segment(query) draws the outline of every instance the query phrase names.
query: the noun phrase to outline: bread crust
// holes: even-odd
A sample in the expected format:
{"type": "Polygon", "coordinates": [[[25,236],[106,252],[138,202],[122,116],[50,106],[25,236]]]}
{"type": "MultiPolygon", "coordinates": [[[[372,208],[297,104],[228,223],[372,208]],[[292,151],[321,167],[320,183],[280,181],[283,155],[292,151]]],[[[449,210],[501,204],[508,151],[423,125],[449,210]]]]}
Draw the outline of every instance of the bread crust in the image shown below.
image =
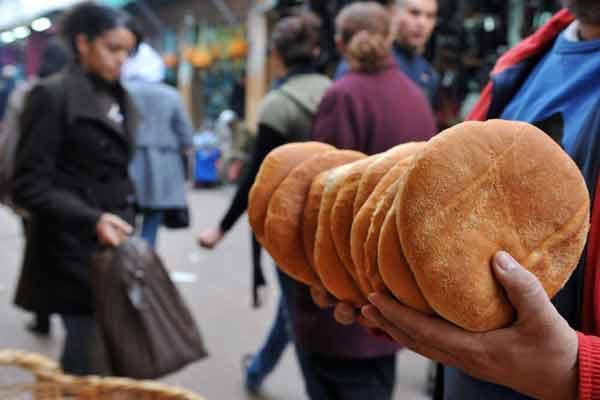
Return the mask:
{"type": "Polygon", "coordinates": [[[340,187],[340,183],[352,170],[354,163],[332,169],[327,175],[321,199],[314,249],[314,267],[323,285],[327,290],[330,293],[340,301],[346,302],[358,307],[366,303],[366,299],[358,288],[352,277],[347,271],[339,257],[334,245],[331,233],[331,211],[340,187]]]}
{"type": "Polygon", "coordinates": [[[360,179],[366,170],[382,156],[374,155],[355,163],[348,173],[339,179],[336,183],[339,188],[331,209],[330,222],[332,239],[338,255],[344,266],[355,282],[357,281],[355,267],[351,257],[350,236],[353,219],[353,206],[356,193],[360,179]]]}
{"type": "Polygon", "coordinates": [[[368,230],[367,237],[364,243],[364,260],[361,279],[366,281],[368,286],[374,290],[382,289],[384,285],[379,273],[378,260],[378,252],[379,240],[384,221],[389,210],[392,206],[398,190],[399,181],[411,167],[414,157],[410,156],[397,163],[383,181],[383,186],[387,185],[386,181],[395,180],[379,195],[376,207],[371,216],[368,230]]]}
{"type": "Polygon", "coordinates": [[[350,241],[351,247],[351,254],[359,287],[365,297],[375,290],[366,278],[365,247],[373,214],[375,211],[378,203],[384,194],[388,187],[392,185],[400,176],[406,167],[407,163],[411,162],[413,156],[408,156],[408,159],[402,160],[396,163],[380,180],[365,203],[363,205],[354,219],[351,230],[351,237],[350,241]]]}
{"type": "Polygon", "coordinates": [[[589,223],[589,194],[580,171],[567,154],[541,130],[527,123],[492,120],[485,122],[467,122],[448,129],[432,139],[417,159],[407,178],[396,212],[396,222],[402,248],[420,289],[430,306],[442,317],[470,331],[486,331],[511,324],[515,312],[492,274],[491,262],[494,252],[505,250],[539,278],[549,297],[553,297],[566,282],[577,265],[586,240],[589,223]]]}
{"type": "Polygon", "coordinates": [[[264,225],[270,200],[273,194],[279,185],[293,168],[306,159],[313,156],[314,154],[335,149],[333,146],[323,143],[317,142],[295,142],[280,146],[271,151],[263,161],[249,194],[247,211],[249,222],[259,242],[264,246],[264,225]]]}
{"type": "Polygon", "coordinates": [[[430,315],[434,313],[421,292],[401,248],[396,222],[396,209],[410,166],[405,171],[394,185],[393,199],[392,206],[388,209],[379,236],[378,247],[377,270],[368,270],[368,276],[377,291],[388,290],[402,303],[412,308],[430,315]]]}
{"type": "Polygon", "coordinates": [[[293,278],[309,286],[320,282],[312,267],[304,250],[302,224],[302,219],[310,188],[314,178],[322,172],[344,164],[352,162],[365,157],[363,153],[350,150],[331,150],[314,155],[302,162],[292,170],[276,189],[269,203],[265,226],[265,241],[268,245],[269,253],[280,268],[293,278]]]}
{"type": "Polygon", "coordinates": [[[367,169],[360,181],[355,198],[355,202],[353,208],[353,215],[356,216],[360,209],[372,193],[379,182],[383,177],[396,163],[409,156],[416,154],[426,146],[426,142],[407,142],[393,147],[381,154],[381,157],[367,169]]]}

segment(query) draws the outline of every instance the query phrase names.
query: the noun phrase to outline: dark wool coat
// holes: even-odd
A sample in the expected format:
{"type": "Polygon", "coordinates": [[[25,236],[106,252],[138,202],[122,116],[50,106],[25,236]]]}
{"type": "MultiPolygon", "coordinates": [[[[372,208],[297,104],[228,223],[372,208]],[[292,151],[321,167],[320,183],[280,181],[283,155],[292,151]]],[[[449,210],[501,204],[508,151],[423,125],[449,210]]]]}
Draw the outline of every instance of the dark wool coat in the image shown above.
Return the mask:
{"type": "Polygon", "coordinates": [[[94,229],[102,212],[112,212],[133,223],[134,190],[128,176],[128,165],[132,152],[132,139],[137,123],[137,115],[132,102],[122,87],[117,82],[111,91],[118,101],[124,120],[121,125],[113,121],[103,109],[99,100],[98,88],[79,66],[74,65],[63,72],[36,85],[29,96],[21,120],[21,138],[17,152],[13,191],[13,198],[17,205],[28,211],[31,216],[28,224],[26,249],[15,301],[18,306],[31,311],[70,314],[89,314],[93,312],[92,297],[89,282],[89,269],[91,257],[100,246],[94,229]]]}

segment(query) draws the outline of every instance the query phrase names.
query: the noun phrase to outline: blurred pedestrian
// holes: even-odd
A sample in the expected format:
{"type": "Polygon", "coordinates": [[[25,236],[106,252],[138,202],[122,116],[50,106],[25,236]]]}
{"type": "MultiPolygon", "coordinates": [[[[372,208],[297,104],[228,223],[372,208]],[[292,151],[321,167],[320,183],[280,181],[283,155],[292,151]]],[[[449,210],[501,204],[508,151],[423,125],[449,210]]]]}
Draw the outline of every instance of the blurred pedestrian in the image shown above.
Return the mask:
{"type": "MultiPolygon", "coordinates": [[[[278,22],[272,34],[273,56],[282,76],[261,104],[257,137],[248,172],[240,184],[233,200],[219,227],[202,232],[198,239],[200,246],[211,248],[219,243],[247,208],[248,195],[262,162],[268,153],[275,148],[289,142],[305,141],[309,139],[311,122],[320,100],[330,83],[329,79],[317,73],[315,67],[319,54],[319,38],[320,20],[312,14],[305,13],[299,16],[287,17],[278,22]]],[[[264,380],[277,364],[283,352],[292,338],[290,330],[290,292],[295,282],[277,269],[278,278],[280,282],[281,294],[276,316],[267,338],[259,351],[249,358],[246,373],[246,388],[252,392],[257,392],[264,380]]]]}
{"type": "Polygon", "coordinates": [[[30,232],[15,301],[18,306],[33,312],[59,314],[67,331],[61,361],[64,371],[73,374],[110,374],[110,364],[94,315],[89,269],[92,255],[103,246],[117,246],[131,233],[134,216],[134,189],[127,170],[132,151],[132,142],[137,124],[136,108],[118,81],[122,65],[139,43],[131,18],[122,11],[88,2],[73,7],[65,16],[62,25],[62,34],[73,54],[74,62],[63,72],[38,83],[28,96],[21,120],[21,136],[18,146],[12,192],[15,204],[25,209],[31,216],[30,232]]]}
{"type": "Polygon", "coordinates": [[[357,150],[370,154],[379,153],[399,144],[411,141],[426,141],[437,132],[433,113],[424,95],[414,83],[402,72],[395,65],[391,49],[391,39],[390,18],[385,8],[375,2],[353,3],[344,8],[336,19],[336,34],[339,50],[349,62],[350,72],[335,82],[328,90],[324,97],[314,120],[312,131],[314,139],[332,144],[337,147],[357,150]]]}
{"type": "MultiPolygon", "coordinates": [[[[436,24],[438,9],[438,0],[394,0],[388,6],[392,20],[392,28],[394,32],[393,53],[396,64],[413,82],[419,86],[432,106],[435,107],[440,78],[438,73],[422,55],[432,34],[436,24]]],[[[350,71],[347,60],[342,60],[335,74],[337,80],[350,71]]]]}
{"type": "MultiPolygon", "coordinates": [[[[385,8],[376,2],[360,2],[344,7],[336,19],[336,33],[339,49],[349,62],[350,72],[333,84],[325,94],[314,119],[312,133],[315,140],[326,142],[339,148],[357,150],[370,155],[383,152],[398,144],[414,141],[426,141],[437,132],[433,113],[423,93],[395,64],[391,50],[392,34],[389,14],[385,8]]],[[[305,332],[312,332],[311,338],[298,335],[298,347],[304,349],[307,362],[315,373],[312,399],[392,399],[395,384],[396,354],[398,348],[395,344],[373,336],[362,326],[357,324],[341,325],[335,322],[333,308],[321,310],[312,302],[309,289],[305,287],[297,292],[303,299],[303,312],[312,314],[313,318],[303,318],[305,332]]],[[[312,291],[325,292],[319,286],[312,291]]]]}
{"type": "MultiPolygon", "coordinates": [[[[25,212],[22,212],[15,207],[10,200],[10,193],[14,171],[17,146],[20,136],[20,126],[19,122],[23,111],[26,97],[39,80],[46,78],[62,70],[67,64],[69,60],[69,52],[59,40],[54,40],[49,42],[43,53],[37,76],[33,76],[27,81],[22,83],[14,89],[9,98],[2,130],[2,136],[0,140],[0,196],[3,202],[13,209],[22,218],[24,237],[26,241],[28,234],[28,218],[25,212]]],[[[34,319],[26,327],[32,333],[46,336],[50,334],[50,316],[45,313],[36,313],[34,319]]]]}
{"type": "Polygon", "coordinates": [[[135,137],[135,150],[130,166],[130,173],[136,189],[137,205],[142,217],[141,237],[147,241],[152,247],[156,246],[157,233],[167,210],[187,208],[185,177],[185,166],[184,159],[192,149],[193,129],[180,96],[176,89],[161,82],[165,76],[165,66],[159,54],[147,44],[142,43],[135,56],[129,59],[123,69],[122,79],[140,114],[140,124],[135,137]]]}

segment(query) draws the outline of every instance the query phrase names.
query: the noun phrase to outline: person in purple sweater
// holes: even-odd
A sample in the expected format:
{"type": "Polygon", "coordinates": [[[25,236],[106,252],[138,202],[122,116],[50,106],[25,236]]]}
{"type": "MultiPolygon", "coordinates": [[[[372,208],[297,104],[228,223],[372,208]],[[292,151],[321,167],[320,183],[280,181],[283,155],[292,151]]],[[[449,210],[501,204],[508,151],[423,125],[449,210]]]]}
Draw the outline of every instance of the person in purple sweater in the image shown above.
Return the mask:
{"type": "MultiPolygon", "coordinates": [[[[374,2],[352,4],[343,9],[335,21],[342,53],[349,62],[351,72],[333,84],[326,92],[313,121],[312,139],[329,143],[339,148],[357,150],[369,154],[380,153],[396,145],[411,141],[426,141],[436,133],[436,127],[433,112],[421,91],[395,64],[391,51],[391,21],[384,7],[374,2]]],[[[320,308],[315,304],[319,299],[318,292],[314,302],[311,293],[324,290],[300,285],[295,292],[294,322],[299,360],[307,379],[307,387],[311,400],[324,399],[356,400],[367,399],[388,400],[392,398],[395,384],[395,357],[399,347],[388,341],[376,337],[360,324],[341,325],[335,322],[333,308],[320,308]]]]}
{"type": "Polygon", "coordinates": [[[312,129],[313,139],[332,144],[339,148],[358,150],[370,155],[384,151],[396,145],[411,141],[425,141],[432,137],[436,131],[435,118],[427,100],[420,89],[396,66],[391,49],[390,19],[384,7],[374,2],[351,4],[342,10],[336,20],[336,36],[339,49],[349,63],[351,72],[336,81],[327,91],[320,105],[314,120],[312,129]]]}

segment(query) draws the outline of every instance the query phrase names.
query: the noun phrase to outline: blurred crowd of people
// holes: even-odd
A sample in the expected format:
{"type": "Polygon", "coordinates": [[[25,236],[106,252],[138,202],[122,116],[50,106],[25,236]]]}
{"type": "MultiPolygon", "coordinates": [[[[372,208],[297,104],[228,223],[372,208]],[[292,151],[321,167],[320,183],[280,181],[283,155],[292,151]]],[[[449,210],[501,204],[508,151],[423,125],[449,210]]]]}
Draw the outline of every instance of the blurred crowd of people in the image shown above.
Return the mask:
{"type": "MultiPolygon", "coordinates": [[[[110,363],[94,313],[89,268],[92,256],[103,247],[117,247],[136,232],[155,248],[159,228],[193,207],[186,199],[188,163],[196,148],[211,149],[216,145],[210,134],[194,138],[194,130],[178,91],[164,83],[165,68],[160,55],[147,44],[134,20],[125,12],[86,1],[69,10],[62,21],[62,42],[52,42],[45,51],[38,75],[14,90],[9,99],[0,140],[0,195],[23,220],[26,245],[15,300],[17,306],[37,315],[29,329],[42,335],[50,331],[50,315],[58,315],[67,331],[60,364],[68,373],[111,375],[110,363]]],[[[405,346],[441,363],[433,396],[438,399],[592,398],[599,391],[600,351],[596,278],[599,259],[600,205],[593,201],[591,243],[575,274],[551,304],[543,295],[530,298],[541,314],[536,317],[525,300],[538,282],[509,257],[500,253],[494,268],[518,313],[533,314],[526,323],[519,320],[502,334],[475,335],[430,317],[419,316],[384,294],[376,294],[362,311],[332,300],[323,288],[303,286],[276,268],[280,294],[276,315],[260,349],[244,357],[246,390],[257,394],[288,346],[293,346],[308,398],[315,400],[392,399],[396,382],[396,354],[405,346]],[[490,356],[485,351],[498,353],[496,365],[477,370],[490,356]],[[360,313],[379,328],[369,330],[355,321],[360,313]]],[[[331,78],[319,71],[321,21],[309,11],[283,18],[274,25],[270,38],[277,79],[261,102],[256,135],[248,159],[238,151],[249,144],[235,145],[239,118],[232,111],[222,113],[216,129],[226,146],[220,156],[234,162],[225,168],[229,180],[237,180],[237,190],[218,226],[198,233],[198,245],[211,249],[218,245],[246,211],[248,195],[261,164],[270,151],[286,143],[313,140],[372,155],[406,142],[427,141],[439,131],[434,111],[440,76],[422,55],[437,21],[438,0],[351,2],[335,18],[335,41],[342,60],[331,78]]],[[[469,119],[500,118],[534,123],[550,134],[578,164],[593,198],[598,190],[600,126],[600,5],[592,0],[564,0],[565,8],[532,36],[500,58],[469,119]]],[[[253,237],[252,262],[255,268],[255,286],[264,283],[260,269],[260,247],[253,237]]],[[[208,152],[195,160],[217,166],[208,152]]]]}

